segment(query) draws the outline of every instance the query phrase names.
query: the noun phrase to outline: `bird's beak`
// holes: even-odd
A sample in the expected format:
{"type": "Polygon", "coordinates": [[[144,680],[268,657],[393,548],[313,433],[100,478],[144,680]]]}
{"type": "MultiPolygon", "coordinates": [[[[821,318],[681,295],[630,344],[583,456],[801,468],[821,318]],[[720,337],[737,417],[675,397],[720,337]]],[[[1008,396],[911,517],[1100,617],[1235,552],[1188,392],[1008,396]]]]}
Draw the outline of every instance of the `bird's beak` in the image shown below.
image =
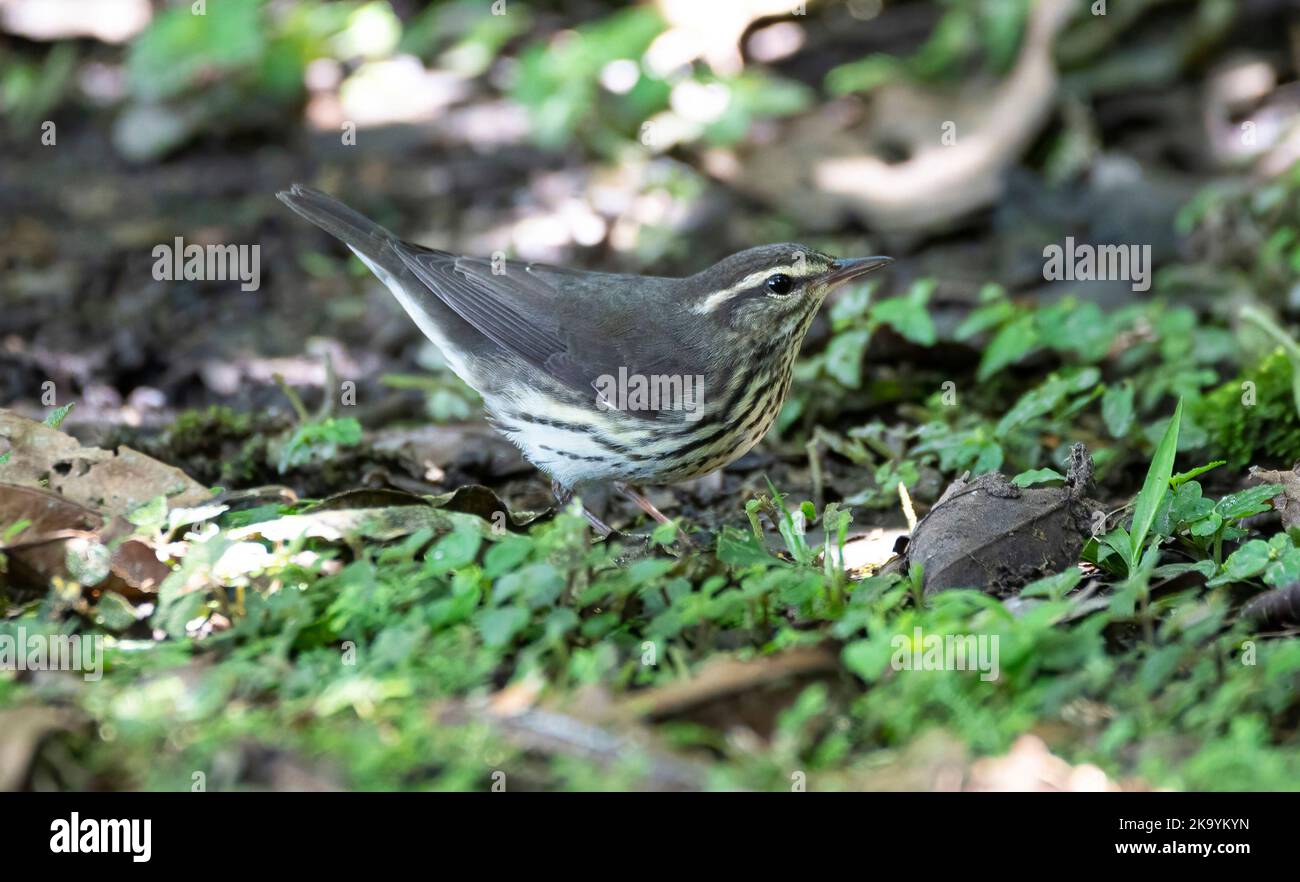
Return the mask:
{"type": "Polygon", "coordinates": [[[839,259],[834,262],[829,273],[825,278],[825,282],[832,287],[853,280],[893,263],[893,258],[882,256],[869,257],[850,259],[839,259]]]}

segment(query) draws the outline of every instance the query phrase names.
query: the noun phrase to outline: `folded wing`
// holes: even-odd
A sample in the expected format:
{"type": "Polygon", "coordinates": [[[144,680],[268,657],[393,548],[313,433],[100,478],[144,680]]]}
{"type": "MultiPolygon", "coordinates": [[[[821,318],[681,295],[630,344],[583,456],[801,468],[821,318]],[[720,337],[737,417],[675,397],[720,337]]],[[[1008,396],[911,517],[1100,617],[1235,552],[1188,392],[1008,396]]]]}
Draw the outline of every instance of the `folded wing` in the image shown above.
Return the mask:
{"type": "MultiPolygon", "coordinates": [[[[672,330],[666,319],[677,308],[671,291],[676,280],[583,272],[539,264],[465,257],[399,242],[392,246],[410,272],[464,320],[503,349],[532,364],[583,395],[590,395],[600,376],[618,376],[621,367],[629,374],[694,376],[705,372],[710,354],[687,333],[672,330]]],[[[657,411],[636,411],[640,415],[654,420],[657,411]]]]}

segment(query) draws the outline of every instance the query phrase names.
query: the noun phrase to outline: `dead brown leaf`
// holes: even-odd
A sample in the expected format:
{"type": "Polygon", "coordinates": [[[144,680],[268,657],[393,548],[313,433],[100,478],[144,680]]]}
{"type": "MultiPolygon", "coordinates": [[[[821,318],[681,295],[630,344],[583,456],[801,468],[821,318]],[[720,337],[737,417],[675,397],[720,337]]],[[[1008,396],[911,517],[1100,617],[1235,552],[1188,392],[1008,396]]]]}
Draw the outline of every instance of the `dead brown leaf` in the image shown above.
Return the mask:
{"type": "Polygon", "coordinates": [[[1266,591],[1247,602],[1241,609],[1240,616],[1254,624],[1259,629],[1289,629],[1300,627],[1300,582],[1266,591]]]}
{"type": "Polygon", "coordinates": [[[1280,515],[1285,529],[1300,527],[1300,470],[1300,464],[1290,470],[1264,470],[1252,465],[1249,471],[1250,478],[1262,484],[1279,484],[1283,486],[1283,492],[1272,499],[1273,507],[1280,515]]]}
{"type": "Polygon", "coordinates": [[[48,490],[0,483],[0,525],[7,527],[27,520],[28,526],[0,545],[8,560],[8,571],[0,574],[0,583],[37,591],[44,590],[53,577],[75,580],[68,570],[69,552],[82,552],[95,545],[104,546],[109,559],[106,576],[95,585],[138,599],[158,586],[169,571],[146,542],[136,539],[114,540],[131,532],[131,526],[118,519],[108,526],[99,513],[48,490]]]}
{"type": "Polygon", "coordinates": [[[191,506],[210,501],[211,495],[207,489],[177,469],[124,446],[118,448],[116,452],[94,447],[83,447],[74,437],[9,411],[0,410],[0,447],[10,451],[10,460],[0,468],[0,480],[27,487],[48,489],[72,501],[88,507],[108,518],[125,514],[162,494],[171,506],[191,506]]]}

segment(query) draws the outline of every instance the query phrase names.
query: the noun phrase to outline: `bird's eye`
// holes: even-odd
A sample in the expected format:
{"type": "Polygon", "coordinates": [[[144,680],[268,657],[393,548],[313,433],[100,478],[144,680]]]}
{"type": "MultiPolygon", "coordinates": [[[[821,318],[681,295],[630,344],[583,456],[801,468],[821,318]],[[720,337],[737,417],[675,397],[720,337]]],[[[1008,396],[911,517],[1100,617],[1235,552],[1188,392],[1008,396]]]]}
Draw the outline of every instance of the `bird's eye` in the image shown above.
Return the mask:
{"type": "Polygon", "coordinates": [[[789,293],[793,286],[793,280],[785,274],[777,273],[767,278],[765,283],[768,290],[772,293],[778,295],[785,295],[789,293]]]}

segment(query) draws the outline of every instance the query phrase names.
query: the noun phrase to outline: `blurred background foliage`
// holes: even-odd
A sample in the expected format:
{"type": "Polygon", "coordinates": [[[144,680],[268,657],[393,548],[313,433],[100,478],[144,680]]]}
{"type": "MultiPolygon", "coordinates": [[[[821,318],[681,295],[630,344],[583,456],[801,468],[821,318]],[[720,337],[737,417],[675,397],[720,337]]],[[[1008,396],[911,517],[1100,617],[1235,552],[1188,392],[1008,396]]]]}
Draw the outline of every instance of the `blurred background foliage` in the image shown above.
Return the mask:
{"type": "MultiPolygon", "coordinates": [[[[914,50],[897,55],[881,52],[831,67],[811,85],[755,65],[691,63],[692,39],[661,40],[658,57],[646,53],[675,26],[653,5],[630,4],[599,15],[599,4],[531,4],[521,1],[461,0],[428,4],[381,0],[215,0],[209,5],[128,0],[52,0],[41,13],[33,0],[11,0],[7,14],[10,33],[68,38],[103,33],[127,42],[124,75],[111,97],[134,104],[212,99],[202,125],[225,132],[247,108],[221,95],[230,94],[283,111],[299,108],[306,96],[305,74],[311,61],[327,58],[348,65],[343,86],[366,78],[367,66],[403,56],[471,78],[488,72],[497,62],[508,61],[489,78],[492,86],[528,107],[538,143],[557,148],[576,137],[593,150],[613,152],[641,140],[643,123],[676,107],[687,120],[683,140],[730,144],[744,137],[752,120],[797,113],[815,101],[817,89],[829,95],[860,94],[899,78],[952,82],[978,69],[1004,74],[1014,61],[1030,0],[944,0],[930,37],[914,50]],[[591,20],[549,35],[537,35],[534,26],[590,15],[591,20]],[[122,29],[111,23],[125,17],[122,29]]],[[[42,61],[11,52],[4,67],[4,114],[12,125],[23,126],[75,95],[76,42],[61,42],[42,61]]],[[[724,44],[753,23],[797,11],[800,3],[701,3],[691,19],[672,5],[690,26],[679,31],[702,43],[724,44]]],[[[769,54],[784,57],[802,41],[794,32],[782,30],[770,38],[769,54]]],[[[859,21],[876,17],[882,4],[864,1],[846,5],[859,21]]]]}

